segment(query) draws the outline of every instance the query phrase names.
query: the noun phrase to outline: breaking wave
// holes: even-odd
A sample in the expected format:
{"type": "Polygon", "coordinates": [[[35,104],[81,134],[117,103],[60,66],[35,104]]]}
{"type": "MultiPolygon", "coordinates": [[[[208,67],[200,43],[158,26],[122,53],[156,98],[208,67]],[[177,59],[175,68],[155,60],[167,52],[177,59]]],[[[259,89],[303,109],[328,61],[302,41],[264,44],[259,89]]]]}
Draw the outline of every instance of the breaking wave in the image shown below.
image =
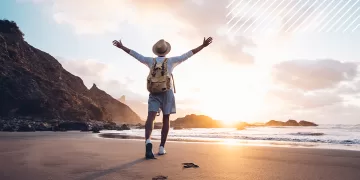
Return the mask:
{"type": "Polygon", "coordinates": [[[295,133],[289,133],[289,135],[300,136],[321,136],[325,135],[325,133],[313,132],[299,132],[295,133]]]}

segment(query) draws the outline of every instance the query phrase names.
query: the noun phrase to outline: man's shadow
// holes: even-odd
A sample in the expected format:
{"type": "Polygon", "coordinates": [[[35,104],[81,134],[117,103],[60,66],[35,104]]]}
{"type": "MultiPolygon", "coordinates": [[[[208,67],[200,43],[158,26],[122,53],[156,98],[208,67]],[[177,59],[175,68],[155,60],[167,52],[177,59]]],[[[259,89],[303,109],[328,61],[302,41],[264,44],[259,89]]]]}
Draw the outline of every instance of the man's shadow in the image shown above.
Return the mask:
{"type": "Polygon", "coordinates": [[[144,158],[140,158],[138,159],[128,163],[117,166],[114,167],[109,169],[103,170],[100,171],[89,175],[81,179],[82,180],[90,180],[99,178],[112,173],[128,168],[142,162],[146,161],[146,159],[144,158]]]}

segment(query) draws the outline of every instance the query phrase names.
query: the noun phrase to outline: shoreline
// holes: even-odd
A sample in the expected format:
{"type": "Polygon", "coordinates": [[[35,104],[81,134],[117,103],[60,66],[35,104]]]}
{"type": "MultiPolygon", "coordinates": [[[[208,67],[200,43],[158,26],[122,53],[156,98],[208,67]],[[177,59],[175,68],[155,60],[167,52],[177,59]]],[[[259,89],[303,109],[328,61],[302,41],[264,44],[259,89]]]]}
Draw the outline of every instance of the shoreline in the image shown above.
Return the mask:
{"type": "MultiPolygon", "coordinates": [[[[41,139],[56,138],[62,139],[66,139],[81,138],[79,139],[87,138],[91,138],[103,140],[126,141],[130,141],[143,142],[145,138],[138,136],[116,135],[122,138],[110,137],[107,135],[117,134],[115,133],[103,133],[81,132],[77,131],[55,132],[48,131],[44,132],[38,132],[0,132],[0,142],[4,140],[6,141],[11,140],[25,140],[37,138],[41,139]]],[[[360,152],[360,150],[356,149],[327,148],[326,146],[314,145],[301,145],[297,144],[291,145],[284,143],[276,141],[265,143],[254,143],[253,144],[254,140],[246,140],[245,142],[237,141],[229,140],[231,141],[223,140],[210,140],[206,141],[202,140],[180,140],[168,139],[166,143],[201,144],[214,144],[235,146],[246,147],[263,147],[274,148],[295,149],[324,150],[345,151],[360,152]]],[[[152,142],[160,143],[160,138],[152,138],[152,142]]]]}
{"type": "MultiPolygon", "coordinates": [[[[231,139],[211,138],[205,139],[187,138],[176,138],[168,137],[167,142],[171,142],[194,143],[201,143],[222,144],[226,144],[242,146],[258,146],[271,147],[294,148],[303,148],[314,149],[337,150],[356,151],[360,152],[360,145],[333,144],[327,143],[320,143],[298,142],[275,141],[267,140],[247,140],[231,139]]],[[[109,132],[101,133],[101,132],[97,134],[99,138],[110,139],[134,140],[144,141],[144,137],[140,136],[130,135],[124,135],[119,133],[109,132]]],[[[160,138],[155,138],[151,137],[152,141],[160,141],[160,138]]]]}
{"type": "MultiPolygon", "coordinates": [[[[211,144],[230,145],[237,146],[260,147],[269,147],[299,149],[312,149],[335,150],[339,150],[360,152],[360,145],[333,144],[329,143],[320,143],[298,142],[282,141],[260,140],[246,140],[232,139],[210,138],[206,139],[188,138],[178,138],[168,137],[167,142],[176,143],[188,143],[211,144]]],[[[71,137],[75,135],[81,137],[90,136],[101,139],[125,140],[136,141],[143,141],[144,137],[140,136],[119,134],[122,132],[107,132],[93,133],[90,131],[81,132],[79,131],[66,131],[64,132],[60,131],[56,132],[52,131],[38,131],[36,132],[0,132],[0,140],[5,139],[5,140],[14,139],[27,139],[35,137],[40,138],[44,138],[43,135],[51,135],[60,136],[57,138],[62,138],[71,137]]],[[[152,137],[152,141],[156,142],[160,142],[160,138],[152,137]]]]}
{"type": "MultiPolygon", "coordinates": [[[[34,179],[43,180],[47,179],[60,180],[67,180],[78,179],[82,180],[133,179],[147,180],[159,175],[164,175],[173,180],[192,179],[216,179],[220,180],[251,179],[284,180],[322,179],[333,180],[341,179],[356,180],[360,177],[360,152],[356,151],[298,148],[266,147],[223,145],[208,143],[182,143],[170,142],[166,143],[167,154],[163,156],[157,156],[157,160],[144,160],[144,142],[140,140],[104,138],[98,138],[98,134],[78,132],[70,132],[66,133],[58,132],[47,133],[41,132],[39,133],[0,133],[0,167],[4,173],[0,174],[0,179],[14,180],[19,179],[34,179]],[[201,166],[196,169],[182,169],[182,163],[191,162],[201,166]]],[[[154,152],[157,152],[158,141],[153,141],[154,152]]]]}

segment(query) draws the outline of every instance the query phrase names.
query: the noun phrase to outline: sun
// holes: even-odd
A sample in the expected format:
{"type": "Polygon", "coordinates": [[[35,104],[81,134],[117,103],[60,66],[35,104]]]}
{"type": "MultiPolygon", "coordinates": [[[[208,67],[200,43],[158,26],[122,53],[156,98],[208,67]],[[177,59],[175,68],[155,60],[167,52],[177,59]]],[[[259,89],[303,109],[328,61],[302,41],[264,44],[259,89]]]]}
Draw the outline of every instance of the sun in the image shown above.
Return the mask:
{"type": "Polygon", "coordinates": [[[239,121],[251,121],[253,117],[260,113],[264,106],[264,98],[269,88],[269,77],[267,73],[260,68],[252,67],[248,68],[244,68],[240,70],[236,68],[232,69],[227,69],[226,72],[220,72],[225,77],[231,77],[226,81],[218,82],[217,86],[212,85],[213,81],[207,81],[203,82],[205,86],[209,86],[208,90],[202,94],[202,102],[199,108],[205,114],[217,120],[222,120],[226,124],[230,124],[239,121]]]}

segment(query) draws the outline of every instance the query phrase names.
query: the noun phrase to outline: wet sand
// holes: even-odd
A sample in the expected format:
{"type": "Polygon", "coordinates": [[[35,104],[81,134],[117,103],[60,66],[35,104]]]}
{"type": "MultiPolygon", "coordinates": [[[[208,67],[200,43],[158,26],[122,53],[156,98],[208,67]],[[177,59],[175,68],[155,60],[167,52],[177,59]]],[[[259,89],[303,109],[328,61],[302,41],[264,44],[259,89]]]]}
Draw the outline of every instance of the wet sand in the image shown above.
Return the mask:
{"type": "MultiPolygon", "coordinates": [[[[360,152],[352,151],[297,148],[263,147],[257,147],[209,143],[171,142],[167,143],[166,147],[168,154],[159,157],[155,160],[144,160],[144,141],[140,140],[101,138],[96,134],[84,132],[41,132],[19,133],[8,133],[0,132],[0,180],[23,180],[28,179],[45,180],[49,179],[56,180],[65,180],[78,179],[82,180],[93,179],[115,180],[122,179],[144,179],[148,180],[158,175],[168,176],[168,179],[221,179],[225,180],[240,179],[295,180],[302,179],[306,180],[313,179],[336,180],[356,180],[360,179],[360,152]],[[183,169],[182,162],[193,162],[201,167],[194,169],[183,169]]],[[[157,152],[158,141],[154,141],[154,152],[157,152]]]]}

